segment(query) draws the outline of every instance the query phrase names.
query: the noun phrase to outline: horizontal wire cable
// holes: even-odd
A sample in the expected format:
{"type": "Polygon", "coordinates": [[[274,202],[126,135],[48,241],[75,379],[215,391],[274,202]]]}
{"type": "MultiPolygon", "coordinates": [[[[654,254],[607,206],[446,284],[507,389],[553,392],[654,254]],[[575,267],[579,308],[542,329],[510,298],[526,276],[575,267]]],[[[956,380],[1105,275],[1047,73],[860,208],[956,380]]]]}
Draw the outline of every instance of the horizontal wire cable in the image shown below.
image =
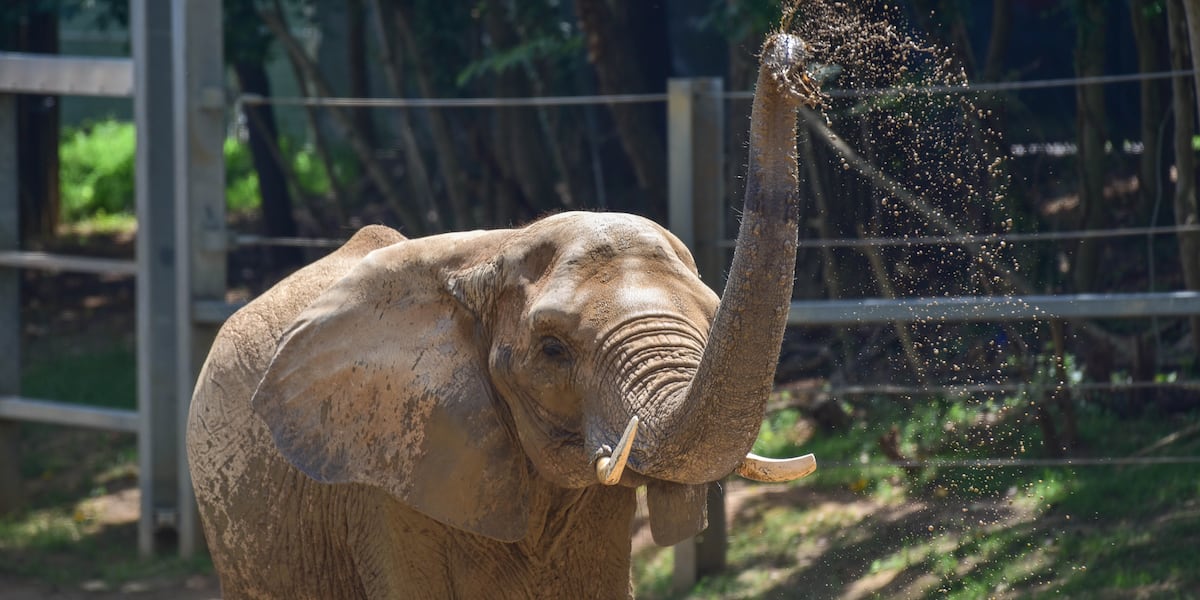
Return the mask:
{"type": "MultiPolygon", "coordinates": [[[[1177,234],[1184,233],[1200,233],[1200,225],[1179,225],[1175,226],[1131,227],[1090,230],[1079,230],[1055,232],[1042,232],[994,234],[955,236],[921,236],[898,238],[845,238],[822,240],[799,240],[799,247],[830,247],[834,248],[929,245],[993,244],[1012,242],[1053,241],[1177,234]]],[[[735,240],[723,240],[721,247],[733,247],[735,240]]]]}
{"type": "MultiPolygon", "coordinates": [[[[1072,384],[1041,383],[1015,383],[1011,384],[995,383],[930,386],[912,386],[888,384],[872,385],[853,385],[841,386],[828,389],[813,389],[812,393],[823,393],[831,396],[898,395],[924,396],[941,394],[956,395],[987,393],[1002,393],[1059,390],[1080,392],[1099,391],[1117,392],[1156,389],[1179,389],[1193,391],[1200,391],[1200,379],[1169,382],[1088,382],[1072,384]]],[[[802,389],[801,394],[809,391],[802,389]]]]}
{"type": "MultiPolygon", "coordinates": [[[[1175,70],[1144,73],[1135,73],[1114,75],[1005,82],[986,82],[958,85],[911,86],[887,88],[855,89],[831,89],[823,92],[826,96],[838,98],[872,97],[905,94],[941,95],[950,94],[964,94],[1011,91],[1125,83],[1194,76],[1194,72],[1189,70],[1175,70]]],[[[722,97],[732,100],[748,100],[753,98],[753,91],[723,92],[722,97]]]]}
{"type": "Polygon", "coordinates": [[[273,246],[315,248],[337,248],[346,243],[347,239],[293,237],[277,237],[247,234],[238,234],[233,237],[234,244],[239,247],[254,246],[273,246]]]}
{"type": "MultiPolygon", "coordinates": [[[[491,98],[386,98],[263,96],[255,94],[241,94],[236,99],[237,104],[324,107],[395,108],[465,108],[563,106],[665,102],[669,98],[667,93],[644,93],[640,94],[603,94],[597,95],[491,98]]],[[[865,97],[904,94],[956,94],[1123,83],[1189,76],[1193,76],[1193,71],[1180,70],[1101,76],[1006,82],[990,82],[952,86],[932,86],[861,89],[832,89],[825,93],[832,97],[865,97]]],[[[722,98],[734,100],[753,99],[753,91],[723,92],[722,98]]]]}
{"type": "MultiPolygon", "coordinates": [[[[1186,233],[1200,233],[1200,225],[1180,225],[1174,226],[1137,227],[1051,232],[995,234],[956,236],[924,236],[900,238],[850,238],[798,240],[798,246],[807,248],[822,247],[842,248],[880,246],[945,245],[978,244],[993,244],[1005,242],[1054,241],[1117,237],[1164,235],[1186,233]]],[[[240,246],[261,245],[316,247],[338,247],[347,240],[332,238],[277,237],[244,234],[235,236],[235,243],[240,246]]],[[[733,248],[737,240],[722,240],[718,245],[724,248],[733,248]]]]}
{"type": "Polygon", "coordinates": [[[491,98],[364,98],[342,97],[281,97],[246,94],[238,96],[237,103],[249,105],[261,105],[266,104],[282,106],[382,108],[482,108],[507,107],[570,106],[604,104],[624,104],[665,102],[668,96],[665,92],[664,93],[632,94],[491,98]]]}
{"type": "Polygon", "coordinates": [[[1157,457],[1103,457],[984,459],[933,459],[875,462],[835,461],[819,461],[818,469],[910,468],[1018,468],[1041,467],[1101,467],[1200,464],[1200,456],[1159,456],[1157,457]]]}

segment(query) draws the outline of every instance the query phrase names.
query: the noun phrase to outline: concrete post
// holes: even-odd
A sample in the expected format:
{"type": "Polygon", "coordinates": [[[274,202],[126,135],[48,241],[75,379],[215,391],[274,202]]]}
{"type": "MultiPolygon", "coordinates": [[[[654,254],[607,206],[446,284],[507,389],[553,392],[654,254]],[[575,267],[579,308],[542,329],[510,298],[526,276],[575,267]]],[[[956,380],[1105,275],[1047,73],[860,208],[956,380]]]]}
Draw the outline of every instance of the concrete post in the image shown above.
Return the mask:
{"type": "Polygon", "coordinates": [[[172,0],[172,46],[174,122],[175,235],[182,252],[176,254],[177,366],[177,421],[174,428],[178,461],[178,529],[181,556],[190,557],[202,542],[185,451],[187,414],[197,375],[215,336],[217,326],[195,321],[194,308],[197,301],[223,301],[226,289],[227,233],[225,227],[225,179],[223,149],[226,130],[225,123],[226,103],[221,0],[172,0]]]}
{"type": "Polygon", "coordinates": [[[728,260],[720,244],[724,237],[726,200],[723,172],[725,157],[725,107],[722,78],[700,78],[696,79],[671,79],[668,84],[669,163],[669,227],[691,249],[703,279],[719,294],[723,289],[728,260]]]}
{"type": "MultiPolygon", "coordinates": [[[[724,236],[725,193],[724,188],[725,109],[723,95],[723,80],[719,78],[673,79],[668,82],[669,202],[669,227],[692,251],[703,280],[719,294],[724,289],[727,259],[720,243],[724,236]]],[[[699,577],[724,569],[727,540],[723,490],[714,483],[708,493],[708,527],[701,535],[676,545],[673,584],[677,590],[691,589],[699,577]]]]}
{"type": "Polygon", "coordinates": [[[131,37],[134,62],[134,108],[137,137],[135,184],[138,227],[137,250],[137,295],[139,436],[138,440],[141,499],[138,545],[141,556],[150,556],[155,550],[155,534],[162,526],[174,527],[178,488],[176,428],[177,373],[176,368],[176,305],[174,271],[178,249],[174,230],[175,212],[173,201],[173,142],[171,40],[171,3],[154,0],[133,0],[131,7],[131,37]]]}

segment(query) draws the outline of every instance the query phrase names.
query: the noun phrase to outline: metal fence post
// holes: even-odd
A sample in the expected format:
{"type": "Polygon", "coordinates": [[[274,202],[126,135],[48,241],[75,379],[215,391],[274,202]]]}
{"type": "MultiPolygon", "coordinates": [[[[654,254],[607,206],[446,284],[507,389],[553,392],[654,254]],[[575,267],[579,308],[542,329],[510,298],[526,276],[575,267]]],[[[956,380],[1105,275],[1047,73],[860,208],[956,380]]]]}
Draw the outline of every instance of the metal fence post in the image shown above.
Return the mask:
{"type": "Polygon", "coordinates": [[[228,238],[225,228],[225,178],[223,153],[226,103],[222,34],[222,0],[172,0],[172,66],[177,78],[173,81],[175,165],[175,235],[182,252],[176,254],[177,358],[177,420],[174,429],[178,451],[178,506],[177,521],[181,556],[190,557],[202,542],[187,462],[185,445],[188,408],[198,372],[216,333],[216,326],[195,320],[194,308],[197,301],[223,301],[226,288],[226,257],[228,238]]]}
{"type": "MultiPolygon", "coordinates": [[[[724,237],[725,192],[724,188],[725,134],[725,116],[723,80],[719,78],[673,79],[668,82],[669,227],[692,251],[703,280],[718,293],[724,288],[727,258],[720,243],[724,237]]],[[[713,483],[708,492],[709,527],[701,535],[676,545],[673,583],[678,590],[693,587],[698,577],[724,569],[727,538],[722,487],[713,483]]]]}
{"type": "Polygon", "coordinates": [[[723,172],[725,159],[725,114],[723,80],[719,78],[698,78],[694,79],[673,79],[668,82],[669,164],[669,227],[692,251],[702,278],[718,293],[722,291],[728,262],[721,244],[725,236],[724,218],[726,202],[723,172]]]}
{"type": "Polygon", "coordinates": [[[178,249],[174,230],[173,177],[171,32],[170,3],[153,0],[134,0],[131,6],[131,30],[134,65],[134,107],[137,141],[135,180],[137,221],[137,292],[139,437],[138,441],[141,500],[138,545],[142,557],[152,555],[155,549],[155,532],[161,526],[173,524],[177,503],[176,382],[176,303],[174,279],[175,259],[178,249]]]}
{"type": "MultiPolygon", "coordinates": [[[[16,100],[14,95],[0,93],[0,250],[19,250],[18,188],[16,100]]],[[[20,321],[19,274],[17,269],[0,267],[0,359],[0,396],[18,396],[20,384],[20,321]]],[[[24,499],[19,460],[19,428],[16,422],[0,419],[0,516],[22,507],[24,499]]]]}

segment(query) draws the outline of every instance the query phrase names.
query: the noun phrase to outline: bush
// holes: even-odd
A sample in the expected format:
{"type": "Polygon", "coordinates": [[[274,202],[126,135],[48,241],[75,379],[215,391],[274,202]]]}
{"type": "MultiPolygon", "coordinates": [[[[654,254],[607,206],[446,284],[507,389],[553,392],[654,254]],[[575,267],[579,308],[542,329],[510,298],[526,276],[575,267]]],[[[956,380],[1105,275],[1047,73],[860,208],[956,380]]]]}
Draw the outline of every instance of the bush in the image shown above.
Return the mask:
{"type": "Polygon", "coordinates": [[[261,205],[261,195],[258,178],[253,163],[252,155],[247,144],[242,144],[233,138],[226,138],[224,145],[224,151],[226,166],[226,192],[227,208],[230,212],[239,213],[257,211],[261,205]]]}
{"type": "MultiPolygon", "coordinates": [[[[65,132],[60,148],[61,220],[70,224],[118,214],[133,214],[135,207],[135,186],[134,182],[136,135],[133,123],[109,119],[65,132]]],[[[227,207],[232,212],[256,211],[261,204],[258,181],[248,147],[228,139],[224,145],[227,173],[226,189],[227,207]]]]}
{"type": "Polygon", "coordinates": [[[60,152],[61,220],[73,223],[93,217],[134,212],[134,172],[136,139],[134,127],[131,123],[107,120],[86,127],[65,132],[60,152]]]}

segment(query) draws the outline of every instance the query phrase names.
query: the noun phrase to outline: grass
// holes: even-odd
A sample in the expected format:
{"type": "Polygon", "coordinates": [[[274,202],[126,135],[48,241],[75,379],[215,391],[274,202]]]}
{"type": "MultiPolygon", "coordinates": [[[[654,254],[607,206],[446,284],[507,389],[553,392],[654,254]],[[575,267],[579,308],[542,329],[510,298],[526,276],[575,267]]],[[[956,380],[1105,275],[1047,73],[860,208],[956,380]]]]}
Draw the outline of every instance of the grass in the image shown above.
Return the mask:
{"type": "MultiPolygon", "coordinates": [[[[101,503],[107,496],[136,488],[137,468],[136,437],[130,434],[75,429],[39,424],[24,424],[21,428],[21,468],[30,505],[21,512],[0,519],[0,573],[60,585],[76,585],[86,581],[114,588],[130,581],[180,578],[192,573],[212,571],[208,557],[185,561],[167,556],[144,560],[137,556],[136,522],[106,520],[101,503]]],[[[134,349],[129,341],[65,343],[53,348],[39,348],[22,372],[22,395],[59,401],[129,409],[136,407],[136,378],[134,349]]]]}
{"type": "MultiPolygon", "coordinates": [[[[939,597],[956,598],[1061,596],[1079,598],[1200,598],[1200,487],[1195,465],[1147,465],[1116,467],[926,468],[913,471],[860,464],[885,462],[878,440],[893,431],[905,456],[944,458],[1044,456],[1038,426],[1021,398],[986,399],[936,399],[921,403],[879,399],[856,405],[854,422],[844,431],[821,431],[792,409],[769,415],[754,451],[771,456],[815,452],[821,465],[814,476],[797,484],[774,486],[729,482],[727,501],[734,509],[726,573],[703,578],[692,590],[671,590],[671,551],[651,547],[637,555],[634,573],[639,598],[786,598],[939,597]]],[[[1118,415],[1100,405],[1080,403],[1081,454],[1096,456],[1128,456],[1200,421],[1200,410],[1173,414],[1118,415]]],[[[1158,455],[1200,456],[1200,437],[1192,434],[1156,451],[1158,455]]]]}
{"type": "Polygon", "coordinates": [[[97,348],[85,348],[78,346],[47,351],[54,355],[32,363],[25,368],[22,377],[22,390],[24,395],[38,398],[115,408],[136,409],[136,357],[131,343],[103,344],[97,348]]]}

